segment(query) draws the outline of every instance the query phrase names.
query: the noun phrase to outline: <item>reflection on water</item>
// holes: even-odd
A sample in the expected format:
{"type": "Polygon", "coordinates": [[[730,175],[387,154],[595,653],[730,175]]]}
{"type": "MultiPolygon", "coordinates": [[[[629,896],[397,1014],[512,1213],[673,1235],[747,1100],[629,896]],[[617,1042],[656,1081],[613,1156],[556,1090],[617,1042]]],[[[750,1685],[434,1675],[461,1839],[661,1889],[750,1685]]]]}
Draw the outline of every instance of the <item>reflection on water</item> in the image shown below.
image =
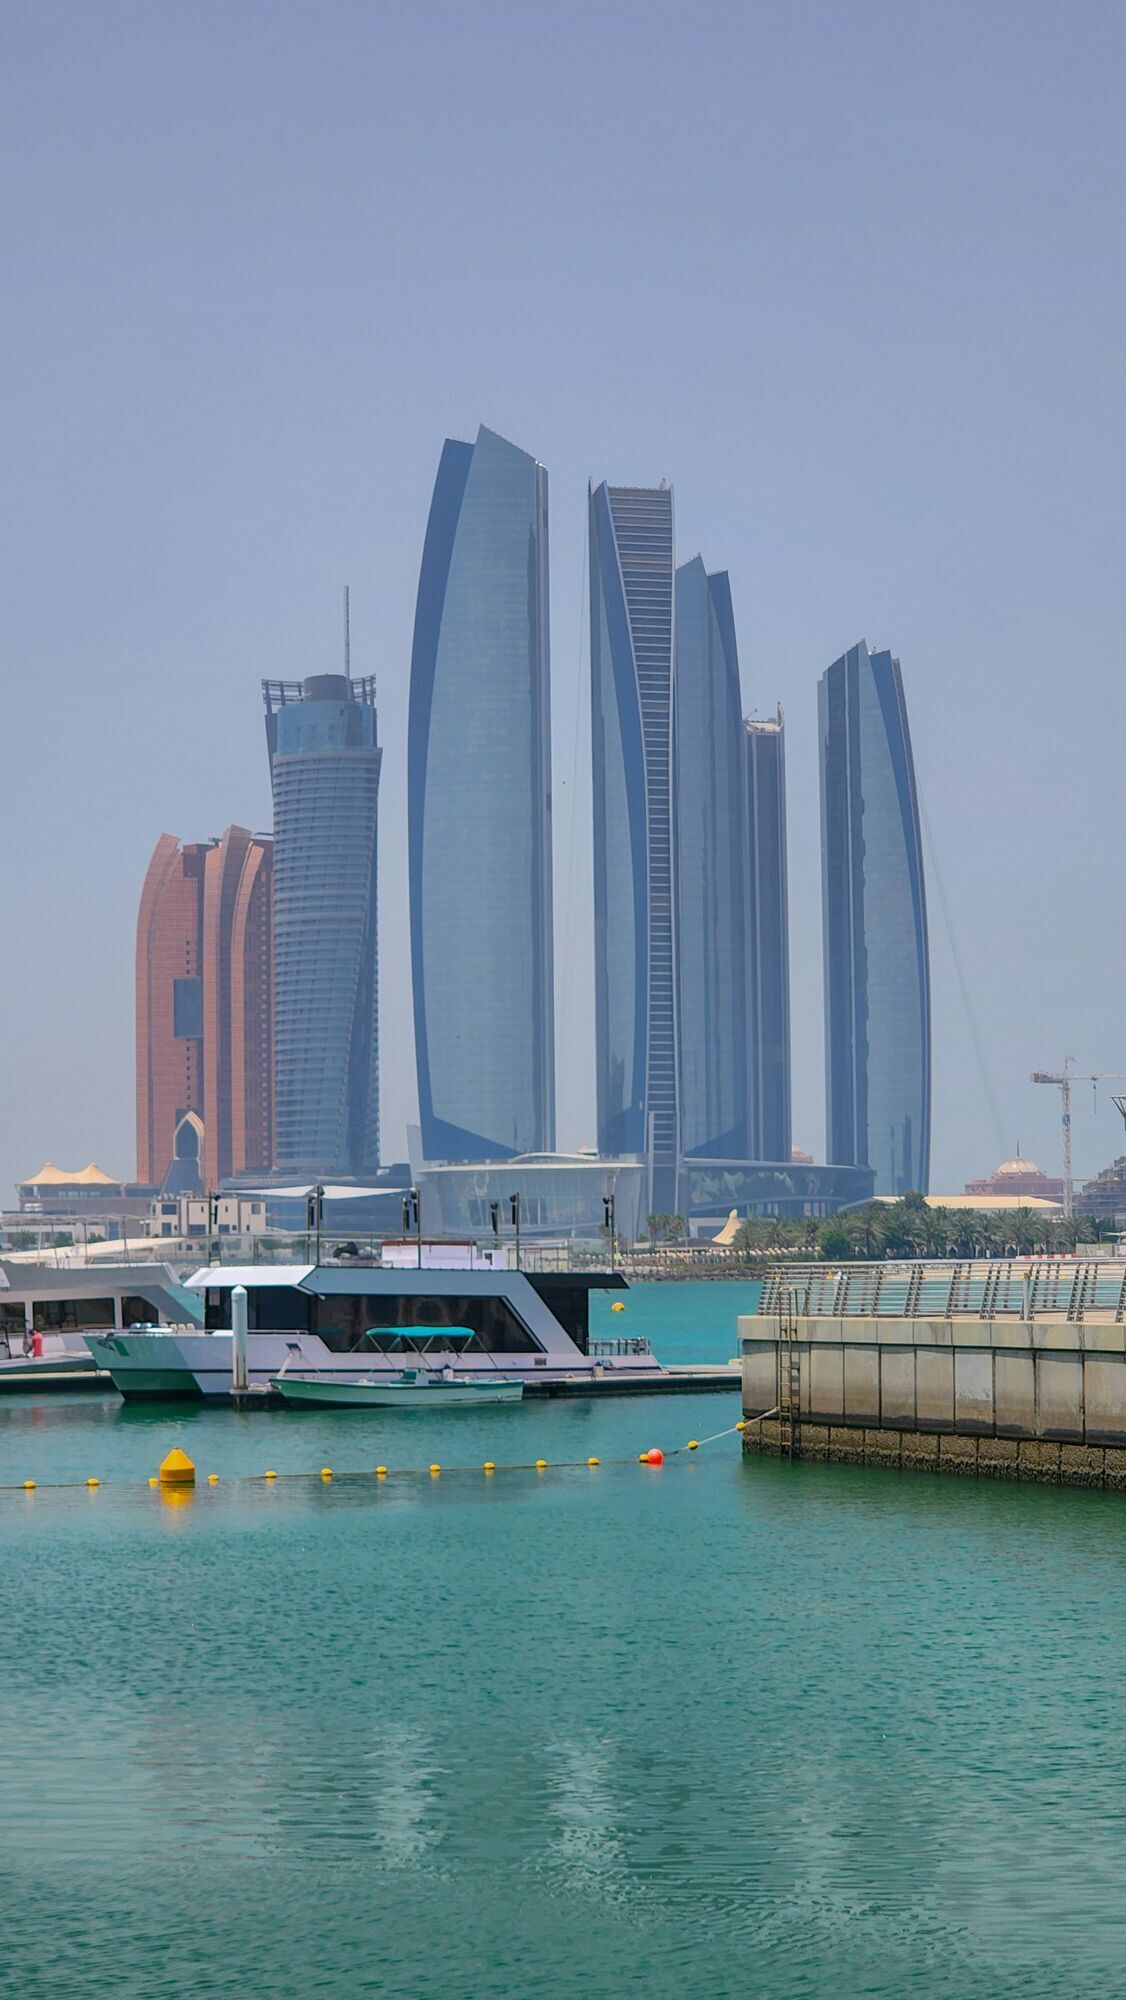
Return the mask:
{"type": "MultiPolygon", "coordinates": [[[[618,1995],[908,1996],[908,2000],[1031,2000],[1119,1988],[1125,1706],[1120,1667],[1126,1560],[1119,1496],[983,1485],[848,1468],[741,1463],[730,1442],[643,1474],[629,1456],[641,1445],[721,1428],[729,1402],[545,1406],[520,1415],[531,1458],[603,1456],[602,1471],[396,1480],[203,1485],[176,1508],[145,1482],[179,1425],[116,1425],[94,1402],[0,1425],[6,1468],[106,1474],[106,1428],[137,1454],[132,1484],[0,1500],[6,1674],[0,1684],[0,1813],[5,1835],[5,1973],[23,2000],[49,1996],[384,1995],[618,1995]]],[[[324,1462],[332,1426],[198,1412],[189,1448],[201,1467],[324,1462]]],[[[484,1411],[441,1439],[443,1463],[493,1455],[484,1411]]],[[[362,1414],[354,1452],[377,1463],[362,1414]]]]}
{"type": "Polygon", "coordinates": [[[614,1790],[616,1751],[612,1740],[562,1742],[547,1746],[548,1802],[555,1829],[538,1861],[545,1876],[555,1871],[566,1890],[620,1909],[637,1894],[637,1884],[631,1883],[623,1838],[626,1801],[614,1790]]]}

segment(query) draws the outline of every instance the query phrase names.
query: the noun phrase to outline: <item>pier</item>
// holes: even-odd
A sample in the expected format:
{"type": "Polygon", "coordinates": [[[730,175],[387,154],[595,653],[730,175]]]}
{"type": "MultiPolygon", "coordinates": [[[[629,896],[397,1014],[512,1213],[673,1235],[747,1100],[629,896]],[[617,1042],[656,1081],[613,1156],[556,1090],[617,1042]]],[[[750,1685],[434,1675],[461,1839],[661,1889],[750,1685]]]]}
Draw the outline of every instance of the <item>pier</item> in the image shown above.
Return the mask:
{"type": "Polygon", "coordinates": [[[758,1314],[740,1316],[745,1452],[1126,1490],[1126,1265],[1048,1259],[997,1262],[793,1267],[777,1271],[764,1287],[758,1314]]]}

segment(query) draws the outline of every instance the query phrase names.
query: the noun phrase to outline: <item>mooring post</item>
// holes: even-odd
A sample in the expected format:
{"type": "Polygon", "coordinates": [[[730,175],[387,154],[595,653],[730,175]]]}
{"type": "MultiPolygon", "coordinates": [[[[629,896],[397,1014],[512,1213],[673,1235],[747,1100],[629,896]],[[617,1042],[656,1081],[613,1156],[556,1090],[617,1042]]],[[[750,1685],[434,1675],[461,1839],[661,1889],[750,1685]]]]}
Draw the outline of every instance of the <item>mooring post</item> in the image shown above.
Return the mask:
{"type": "Polygon", "coordinates": [[[248,1295],[246,1287],[240,1284],[232,1289],[231,1299],[232,1333],[232,1390],[235,1395],[246,1393],[248,1385],[247,1344],[248,1310],[248,1295]]]}

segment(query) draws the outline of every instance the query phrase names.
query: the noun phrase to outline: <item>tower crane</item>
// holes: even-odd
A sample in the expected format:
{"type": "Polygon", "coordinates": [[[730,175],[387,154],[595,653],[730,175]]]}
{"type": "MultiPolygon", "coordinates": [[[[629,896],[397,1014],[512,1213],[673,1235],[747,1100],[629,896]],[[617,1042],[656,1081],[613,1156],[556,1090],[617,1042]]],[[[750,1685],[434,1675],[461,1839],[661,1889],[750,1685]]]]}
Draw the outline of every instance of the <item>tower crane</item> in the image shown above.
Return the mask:
{"type": "Polygon", "coordinates": [[[1032,1072],[1031,1079],[1034,1083],[1052,1085],[1060,1089],[1063,1181],[1063,1206],[1065,1218],[1072,1219],[1074,1214],[1074,1192],[1072,1168],[1071,1122],[1071,1087],[1073,1083],[1090,1081],[1094,1087],[1101,1080],[1126,1081],[1122,1073],[1098,1073],[1078,1075],[1073,1070],[1074,1056],[1064,1056],[1060,1073],[1032,1072]]]}

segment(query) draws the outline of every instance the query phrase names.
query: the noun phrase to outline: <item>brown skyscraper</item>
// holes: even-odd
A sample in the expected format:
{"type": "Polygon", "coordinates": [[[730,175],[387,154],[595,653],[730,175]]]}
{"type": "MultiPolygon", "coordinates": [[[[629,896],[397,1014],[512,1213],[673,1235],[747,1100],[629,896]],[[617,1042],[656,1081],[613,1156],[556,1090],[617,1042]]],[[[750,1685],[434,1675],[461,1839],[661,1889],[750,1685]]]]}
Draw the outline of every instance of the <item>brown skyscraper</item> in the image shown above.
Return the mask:
{"type": "Polygon", "coordinates": [[[219,841],[181,845],[172,834],[159,837],[147,872],[139,909],[136,960],[137,1106],[137,1175],[140,1182],[160,1187],[176,1159],[175,1183],[213,1189],[229,1174],[270,1168],[272,1160],[272,841],[231,826],[219,841]]]}

